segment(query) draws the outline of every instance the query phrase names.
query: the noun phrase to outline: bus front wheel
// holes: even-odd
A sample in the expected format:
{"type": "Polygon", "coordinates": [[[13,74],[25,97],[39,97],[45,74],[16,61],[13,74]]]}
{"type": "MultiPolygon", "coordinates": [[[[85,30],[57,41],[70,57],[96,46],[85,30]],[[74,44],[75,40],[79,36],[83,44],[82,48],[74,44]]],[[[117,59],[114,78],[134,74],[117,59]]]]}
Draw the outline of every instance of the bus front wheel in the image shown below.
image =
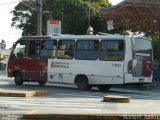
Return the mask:
{"type": "Polygon", "coordinates": [[[14,78],[15,83],[17,86],[21,86],[23,83],[22,76],[20,72],[16,72],[14,78]]]}
{"type": "Polygon", "coordinates": [[[111,85],[98,85],[97,88],[101,91],[108,91],[111,87],[111,85]]]}
{"type": "Polygon", "coordinates": [[[77,79],[77,87],[82,90],[89,90],[93,87],[92,86],[88,84],[88,80],[87,77],[83,76],[79,76],[77,79]]]}

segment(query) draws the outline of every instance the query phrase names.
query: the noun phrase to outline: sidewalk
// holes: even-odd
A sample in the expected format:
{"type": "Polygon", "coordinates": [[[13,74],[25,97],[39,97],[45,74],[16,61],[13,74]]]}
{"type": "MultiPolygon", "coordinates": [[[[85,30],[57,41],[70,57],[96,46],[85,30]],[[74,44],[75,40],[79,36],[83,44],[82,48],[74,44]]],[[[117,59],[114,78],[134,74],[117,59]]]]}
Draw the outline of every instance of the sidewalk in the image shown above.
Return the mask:
{"type": "Polygon", "coordinates": [[[8,78],[6,74],[6,71],[0,71],[0,80],[12,79],[13,78],[8,78]]]}
{"type": "Polygon", "coordinates": [[[0,80],[3,80],[7,78],[5,71],[0,71],[0,80]]]}
{"type": "MultiPolygon", "coordinates": [[[[125,88],[130,89],[145,90],[150,90],[155,89],[153,90],[160,89],[160,80],[154,80],[152,83],[148,84],[141,84],[143,85],[137,84],[138,85],[134,84],[125,84],[117,85],[113,85],[113,87],[118,88],[125,88]]],[[[8,78],[6,74],[6,71],[0,71],[0,80],[12,79],[14,78],[8,78]]]]}
{"type": "Polygon", "coordinates": [[[2,75],[6,75],[6,71],[1,71],[0,69],[0,77],[2,75]]]}

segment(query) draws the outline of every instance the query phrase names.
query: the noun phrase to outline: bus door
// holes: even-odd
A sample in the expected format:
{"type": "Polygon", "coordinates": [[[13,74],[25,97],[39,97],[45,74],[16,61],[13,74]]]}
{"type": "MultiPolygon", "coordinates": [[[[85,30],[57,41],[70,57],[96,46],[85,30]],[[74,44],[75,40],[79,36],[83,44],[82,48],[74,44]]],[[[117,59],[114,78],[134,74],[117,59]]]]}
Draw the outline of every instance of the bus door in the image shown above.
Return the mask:
{"type": "MultiPolygon", "coordinates": [[[[119,81],[114,81],[116,83],[123,83],[123,76],[124,72],[123,67],[124,69],[124,63],[125,49],[125,45],[124,40],[103,40],[101,41],[100,60],[102,61],[106,61],[104,65],[103,66],[104,68],[108,68],[108,70],[107,71],[103,71],[101,72],[107,76],[112,76],[112,78],[113,80],[116,76],[116,79],[114,79],[119,81]]],[[[113,81],[111,82],[113,83],[113,81]]]]}
{"type": "MultiPolygon", "coordinates": [[[[70,82],[67,80],[72,78],[70,78],[70,73],[72,73],[71,69],[69,69],[69,65],[71,60],[72,60],[74,56],[74,52],[75,42],[74,40],[69,40],[65,39],[67,40],[59,40],[58,48],[57,53],[57,59],[49,59],[48,64],[49,64],[48,69],[49,72],[48,77],[48,81],[53,82],[66,83],[70,82]]],[[[55,44],[55,53],[56,51],[56,42],[55,44]]]]}
{"type": "Polygon", "coordinates": [[[9,56],[8,67],[8,71],[12,71],[13,72],[9,72],[8,75],[10,77],[11,77],[14,71],[18,71],[21,72],[22,76],[23,77],[25,73],[24,74],[24,69],[29,66],[27,66],[27,60],[26,62],[27,56],[27,43],[28,45],[27,41],[21,40],[17,42],[14,49],[11,53],[10,58],[9,56]]]}
{"type": "Polygon", "coordinates": [[[42,81],[46,81],[47,79],[47,57],[46,59],[44,58],[40,58],[40,40],[31,40],[29,44],[28,57],[27,62],[27,66],[29,67],[26,67],[25,72],[25,79],[28,80],[42,81]]]}

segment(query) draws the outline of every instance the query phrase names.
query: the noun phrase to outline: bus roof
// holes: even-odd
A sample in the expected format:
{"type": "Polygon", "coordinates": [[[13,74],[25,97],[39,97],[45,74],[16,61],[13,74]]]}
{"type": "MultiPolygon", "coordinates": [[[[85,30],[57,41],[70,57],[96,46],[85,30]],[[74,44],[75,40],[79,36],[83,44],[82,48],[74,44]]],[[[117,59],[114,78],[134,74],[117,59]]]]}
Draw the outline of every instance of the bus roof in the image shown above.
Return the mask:
{"type": "Polygon", "coordinates": [[[52,38],[49,36],[24,36],[19,39],[21,40],[40,40],[52,38]]]}
{"type": "Polygon", "coordinates": [[[56,39],[106,39],[104,38],[113,39],[124,39],[125,36],[123,35],[63,35],[59,36],[51,36],[51,38],[56,39]]]}
{"type": "MultiPolygon", "coordinates": [[[[106,34],[108,35],[64,35],[58,34],[60,35],[46,36],[26,36],[19,39],[22,40],[39,40],[54,39],[63,39],[61,40],[66,39],[89,39],[93,40],[98,39],[114,39],[121,40],[128,39],[132,37],[131,35],[122,35],[118,34],[110,35],[106,34]]],[[[140,37],[143,38],[145,37],[140,37]]],[[[146,37],[145,39],[147,39],[146,37]]]]}
{"type": "Polygon", "coordinates": [[[110,38],[125,39],[123,38],[130,35],[122,35],[116,34],[114,35],[60,35],[46,36],[25,36],[19,39],[24,40],[28,39],[26,40],[33,39],[48,39],[46,38],[50,39],[48,38],[55,39],[97,39],[110,38]]]}

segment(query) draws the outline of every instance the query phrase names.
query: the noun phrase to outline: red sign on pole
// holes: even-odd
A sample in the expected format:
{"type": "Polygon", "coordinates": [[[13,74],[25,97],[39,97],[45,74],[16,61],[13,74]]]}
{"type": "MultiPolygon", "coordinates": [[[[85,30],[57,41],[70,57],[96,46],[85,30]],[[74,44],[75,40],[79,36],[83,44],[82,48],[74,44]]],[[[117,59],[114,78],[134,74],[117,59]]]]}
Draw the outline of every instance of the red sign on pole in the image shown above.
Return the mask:
{"type": "Polygon", "coordinates": [[[59,24],[59,20],[50,20],[50,24],[59,24]]]}

